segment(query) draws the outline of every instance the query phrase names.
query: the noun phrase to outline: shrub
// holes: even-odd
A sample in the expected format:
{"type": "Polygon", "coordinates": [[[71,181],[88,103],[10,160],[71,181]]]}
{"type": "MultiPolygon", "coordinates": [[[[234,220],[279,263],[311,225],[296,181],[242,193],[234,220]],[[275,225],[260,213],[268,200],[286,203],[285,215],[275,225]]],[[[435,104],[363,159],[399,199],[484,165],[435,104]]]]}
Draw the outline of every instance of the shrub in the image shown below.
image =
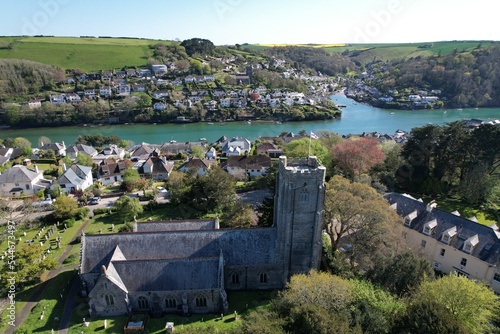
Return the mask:
{"type": "Polygon", "coordinates": [[[63,225],[64,223],[67,228],[71,228],[74,224],[75,223],[75,219],[73,218],[69,218],[71,219],[67,219],[63,221],[63,225]]]}
{"type": "Polygon", "coordinates": [[[76,210],[74,216],[77,220],[82,220],[88,217],[90,209],[88,208],[83,207],[76,210]]]}

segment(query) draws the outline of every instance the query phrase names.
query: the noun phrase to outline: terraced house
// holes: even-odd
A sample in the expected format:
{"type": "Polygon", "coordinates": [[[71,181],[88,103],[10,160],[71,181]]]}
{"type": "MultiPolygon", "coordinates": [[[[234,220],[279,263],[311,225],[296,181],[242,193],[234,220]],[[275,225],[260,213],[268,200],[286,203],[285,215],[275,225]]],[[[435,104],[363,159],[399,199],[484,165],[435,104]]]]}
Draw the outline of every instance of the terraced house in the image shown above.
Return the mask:
{"type": "Polygon", "coordinates": [[[469,278],[487,283],[496,293],[500,295],[500,232],[496,225],[486,226],[478,223],[474,217],[467,219],[459,216],[458,212],[449,213],[436,208],[434,204],[428,205],[408,195],[391,193],[385,196],[391,205],[404,220],[404,226],[403,239],[413,250],[429,259],[436,270],[446,273],[456,272],[469,278]]]}

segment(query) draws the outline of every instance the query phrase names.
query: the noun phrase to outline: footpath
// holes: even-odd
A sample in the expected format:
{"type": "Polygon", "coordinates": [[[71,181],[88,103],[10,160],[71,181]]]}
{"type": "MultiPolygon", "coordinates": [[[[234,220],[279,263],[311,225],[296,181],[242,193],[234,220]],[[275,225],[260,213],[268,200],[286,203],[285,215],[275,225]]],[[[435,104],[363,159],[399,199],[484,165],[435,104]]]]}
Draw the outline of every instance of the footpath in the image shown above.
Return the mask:
{"type": "MultiPolygon", "coordinates": [[[[66,247],[62,255],[59,257],[57,269],[49,271],[44,277],[42,277],[43,282],[36,287],[29,300],[16,317],[16,326],[9,326],[4,334],[13,334],[16,329],[19,328],[29,315],[31,311],[40,300],[42,293],[45,289],[51,279],[55,277],[63,271],[74,270],[78,269],[78,265],[63,267],[62,263],[66,258],[71,250],[71,243],[78,237],[89,222],[87,219],[80,227],[66,247]]],[[[57,332],[59,333],[67,333],[69,322],[74,305],[74,301],[78,287],[78,281],[73,279],[73,283],[67,297],[63,315],[61,319],[60,328],[66,328],[57,332]]]]}

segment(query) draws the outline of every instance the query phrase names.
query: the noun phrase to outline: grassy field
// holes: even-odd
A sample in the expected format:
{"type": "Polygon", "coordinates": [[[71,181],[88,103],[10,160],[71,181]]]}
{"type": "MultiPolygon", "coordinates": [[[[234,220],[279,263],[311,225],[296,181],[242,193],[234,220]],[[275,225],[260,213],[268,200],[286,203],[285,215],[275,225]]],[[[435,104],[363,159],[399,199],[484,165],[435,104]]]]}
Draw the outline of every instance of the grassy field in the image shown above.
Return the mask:
{"type": "MultiPolygon", "coordinates": [[[[28,37],[16,39],[14,42],[12,38],[0,38],[0,46],[5,44],[12,43],[13,49],[0,49],[0,58],[14,58],[31,60],[51,65],[65,69],[79,68],[86,71],[90,71],[119,69],[125,66],[143,66],[147,65],[147,59],[146,54],[153,51],[147,46],[156,44],[160,41],[136,39],[102,38],[76,38],[54,37],[28,37]]],[[[161,41],[162,42],[167,44],[172,42],[166,41],[161,41]]]]}

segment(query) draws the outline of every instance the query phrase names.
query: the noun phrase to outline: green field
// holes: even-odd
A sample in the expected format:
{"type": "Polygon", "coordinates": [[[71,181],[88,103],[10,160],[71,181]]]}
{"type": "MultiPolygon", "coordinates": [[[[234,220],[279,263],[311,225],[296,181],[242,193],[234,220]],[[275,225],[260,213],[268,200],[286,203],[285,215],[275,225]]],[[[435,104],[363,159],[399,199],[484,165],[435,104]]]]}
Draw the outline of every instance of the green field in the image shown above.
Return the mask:
{"type": "Polygon", "coordinates": [[[143,66],[147,65],[147,52],[152,54],[152,50],[148,46],[153,45],[160,42],[168,44],[173,42],[166,41],[144,40],[140,39],[108,38],[80,38],[58,37],[28,37],[15,39],[11,37],[2,37],[0,40],[0,58],[10,58],[25,59],[39,62],[65,69],[70,69],[79,68],[85,71],[90,71],[119,69],[125,66],[143,66]],[[10,42],[13,46],[11,49],[5,48],[10,42]]]}

